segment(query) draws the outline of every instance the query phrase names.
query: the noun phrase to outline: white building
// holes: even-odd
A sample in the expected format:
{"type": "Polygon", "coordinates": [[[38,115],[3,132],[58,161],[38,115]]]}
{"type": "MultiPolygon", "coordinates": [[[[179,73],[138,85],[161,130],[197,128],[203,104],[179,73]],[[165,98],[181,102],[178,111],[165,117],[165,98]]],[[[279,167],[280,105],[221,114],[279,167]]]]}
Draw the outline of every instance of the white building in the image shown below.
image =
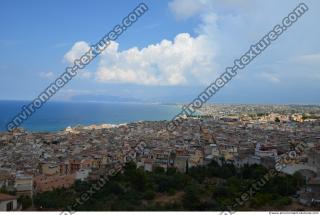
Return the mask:
{"type": "Polygon", "coordinates": [[[0,211],[14,211],[18,210],[17,197],[15,196],[10,195],[6,194],[0,193],[0,211]]]}
{"type": "Polygon", "coordinates": [[[88,179],[89,174],[91,171],[91,169],[82,169],[76,172],[76,177],[75,175],[76,180],[79,180],[84,181],[87,177],[88,179]]]}
{"type": "Polygon", "coordinates": [[[26,195],[27,196],[32,197],[33,195],[33,176],[29,176],[24,174],[24,173],[19,171],[16,175],[15,182],[14,186],[17,192],[17,195],[20,196],[26,195]]]}
{"type": "Polygon", "coordinates": [[[255,151],[255,155],[259,157],[276,157],[277,155],[277,150],[274,148],[270,146],[262,145],[258,143],[256,146],[255,151]]]}

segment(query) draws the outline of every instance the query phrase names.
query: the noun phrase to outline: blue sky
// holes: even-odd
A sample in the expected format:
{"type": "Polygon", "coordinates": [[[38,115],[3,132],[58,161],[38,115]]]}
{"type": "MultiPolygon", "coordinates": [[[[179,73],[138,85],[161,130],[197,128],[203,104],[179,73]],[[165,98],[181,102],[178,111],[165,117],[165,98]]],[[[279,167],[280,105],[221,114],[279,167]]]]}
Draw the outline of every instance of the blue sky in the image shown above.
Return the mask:
{"type": "MultiPolygon", "coordinates": [[[[114,96],[144,101],[179,102],[189,102],[223,71],[225,67],[232,65],[234,59],[239,57],[277,24],[298,5],[300,1],[290,0],[279,1],[227,0],[223,1],[213,0],[173,0],[169,1],[155,0],[145,0],[150,10],[135,23],[101,56],[97,58],[52,99],[57,100],[71,100],[76,97],[114,96]]],[[[62,0],[51,1],[33,0],[26,1],[10,0],[2,0],[0,4],[0,81],[0,100],[31,100],[49,85],[69,65],[68,54],[77,52],[82,44],[94,44],[117,24],[141,2],[133,0],[112,0],[108,1],[98,0],[91,1],[75,0],[66,1],[62,0]]],[[[320,103],[320,47],[319,43],[320,31],[318,27],[320,2],[315,0],[306,0],[309,11],[233,80],[211,99],[211,102],[230,103],[320,103]]]]}

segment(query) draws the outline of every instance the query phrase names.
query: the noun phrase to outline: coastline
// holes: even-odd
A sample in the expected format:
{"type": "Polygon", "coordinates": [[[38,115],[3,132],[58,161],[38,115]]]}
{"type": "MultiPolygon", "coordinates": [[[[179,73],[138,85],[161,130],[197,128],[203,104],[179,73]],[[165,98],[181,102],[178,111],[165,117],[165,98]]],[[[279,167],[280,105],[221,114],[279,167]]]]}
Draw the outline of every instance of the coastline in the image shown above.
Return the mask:
{"type": "MultiPolygon", "coordinates": [[[[169,120],[180,110],[174,105],[157,103],[117,102],[49,102],[23,123],[21,127],[26,130],[32,132],[56,132],[61,131],[70,126],[74,127],[78,125],[85,126],[108,124],[116,125],[140,121],[148,121],[169,120]]],[[[10,121],[12,117],[14,117],[25,103],[24,101],[0,101],[1,104],[0,109],[0,132],[6,132],[6,123],[10,121]]]]}

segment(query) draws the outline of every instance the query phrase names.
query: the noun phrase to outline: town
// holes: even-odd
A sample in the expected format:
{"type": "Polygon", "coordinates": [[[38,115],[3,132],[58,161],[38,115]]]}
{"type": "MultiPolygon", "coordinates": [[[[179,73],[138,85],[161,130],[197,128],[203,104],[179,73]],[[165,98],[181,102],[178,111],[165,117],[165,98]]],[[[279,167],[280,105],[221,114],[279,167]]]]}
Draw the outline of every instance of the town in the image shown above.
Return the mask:
{"type": "Polygon", "coordinates": [[[1,191],[14,192],[15,196],[0,192],[0,202],[1,210],[18,210],[17,197],[27,196],[31,198],[36,194],[62,187],[69,188],[77,181],[96,180],[103,175],[107,175],[118,165],[131,161],[135,162],[137,167],[149,172],[158,167],[165,169],[173,168],[182,173],[186,173],[190,168],[209,164],[214,159],[220,166],[224,163],[231,164],[238,168],[248,165],[258,164],[270,169],[275,169],[284,174],[292,175],[298,171],[304,176],[306,184],[296,195],[296,202],[309,208],[320,203],[320,106],[250,105],[204,105],[195,116],[185,116],[180,124],[173,133],[166,130],[167,121],[142,121],[116,125],[107,124],[69,127],[62,131],[56,132],[28,132],[21,128],[0,134],[0,183],[1,191]]]}

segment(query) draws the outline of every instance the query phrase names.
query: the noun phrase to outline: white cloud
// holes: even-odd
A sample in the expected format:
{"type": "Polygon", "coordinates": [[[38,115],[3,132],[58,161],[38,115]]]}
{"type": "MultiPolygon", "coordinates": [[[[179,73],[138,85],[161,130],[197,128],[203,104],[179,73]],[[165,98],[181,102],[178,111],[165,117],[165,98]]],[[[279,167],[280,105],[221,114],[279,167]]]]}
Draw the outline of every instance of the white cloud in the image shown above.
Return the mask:
{"type": "Polygon", "coordinates": [[[306,65],[313,66],[320,66],[320,53],[315,53],[317,54],[308,54],[297,57],[294,60],[293,58],[293,62],[306,65]]]}
{"type": "MultiPolygon", "coordinates": [[[[156,44],[151,44],[141,49],[135,47],[122,51],[118,50],[119,44],[113,41],[109,46],[99,57],[99,65],[95,74],[96,80],[100,82],[126,83],[130,83],[146,85],[189,85],[208,84],[217,76],[218,66],[215,59],[218,51],[214,35],[218,30],[217,24],[218,17],[215,13],[207,12],[210,1],[206,0],[195,1],[189,0],[185,1],[177,0],[170,3],[169,6],[178,18],[187,18],[191,16],[201,15],[201,24],[195,29],[198,36],[193,37],[186,33],[179,33],[172,41],[165,39],[156,44]],[[206,13],[201,14],[205,9],[206,13]]],[[[86,42],[81,41],[74,44],[72,48],[65,56],[65,60],[72,62],[78,58],[90,48],[86,42]]]]}
{"type": "MultiPolygon", "coordinates": [[[[217,76],[218,66],[215,59],[218,51],[218,48],[214,39],[214,33],[218,31],[216,23],[218,19],[217,15],[213,13],[206,13],[201,15],[201,23],[196,30],[197,36],[193,37],[186,33],[179,33],[172,41],[165,39],[156,44],[151,44],[143,48],[139,49],[135,47],[122,51],[118,50],[119,44],[113,41],[109,46],[99,57],[99,65],[95,74],[96,80],[100,82],[127,83],[131,83],[145,85],[190,85],[207,84],[212,81],[217,76]]],[[[169,3],[169,7],[174,11],[179,18],[187,18],[194,15],[200,15],[202,10],[208,10],[207,6],[211,2],[206,0],[194,1],[182,1],[179,0],[169,3]]],[[[89,49],[89,44],[83,42],[77,42],[65,56],[66,61],[71,62],[89,49]]]]}
{"type": "Polygon", "coordinates": [[[171,2],[170,1],[169,6],[170,10],[173,12],[178,19],[186,19],[193,16],[198,14],[205,10],[210,5],[210,1],[208,0],[200,0],[196,1],[192,0],[175,0],[171,2]]]}
{"type": "Polygon", "coordinates": [[[41,78],[48,79],[50,79],[54,77],[54,73],[52,72],[42,72],[39,74],[41,78]]]}
{"type": "MultiPolygon", "coordinates": [[[[265,33],[285,15],[288,7],[287,5],[274,9],[274,3],[267,3],[261,4],[255,3],[251,0],[227,0],[223,1],[213,0],[172,0],[168,5],[172,13],[179,19],[187,19],[195,16],[199,24],[194,28],[195,37],[185,33],[178,34],[173,40],[163,40],[158,43],[149,45],[140,49],[135,47],[125,50],[118,50],[119,44],[114,41],[98,58],[98,69],[92,73],[99,82],[130,83],[149,85],[187,85],[212,82],[217,74],[223,71],[222,66],[227,66],[243,53],[265,33]],[[274,15],[269,19],[264,19],[271,11],[274,15]]],[[[292,43],[295,33],[286,39],[273,44],[272,51],[266,53],[253,62],[267,63],[274,67],[277,61],[285,56],[287,59],[291,54],[292,43]]],[[[276,68],[271,70],[275,75],[254,76],[259,80],[264,79],[275,83],[281,81],[287,80],[284,74],[290,72],[290,77],[297,78],[299,73],[295,76],[292,66],[276,68]]],[[[79,57],[89,49],[89,45],[83,41],[75,43],[71,50],[65,55],[65,59],[70,62],[79,57]]],[[[300,62],[319,63],[318,55],[301,57],[300,62]]],[[[266,70],[256,70],[257,73],[270,73],[266,70]]],[[[295,50],[300,47],[294,47],[295,50]]]]}
{"type": "Polygon", "coordinates": [[[118,43],[112,42],[102,55],[97,73],[97,80],[104,82],[120,82],[141,84],[148,85],[176,85],[196,83],[203,83],[208,81],[208,77],[214,77],[216,68],[214,62],[215,52],[212,48],[208,39],[204,34],[197,37],[192,37],[186,33],[181,33],[176,36],[173,41],[163,40],[159,43],[150,45],[140,50],[136,47],[123,51],[118,50],[118,43]]]}
{"type": "Polygon", "coordinates": [[[90,79],[93,75],[94,74],[85,70],[79,70],[78,73],[78,75],[76,75],[84,79],[90,79]]]}
{"type": "Polygon", "coordinates": [[[252,9],[256,2],[252,0],[222,0],[224,1],[218,0],[174,0],[168,3],[169,8],[173,13],[177,19],[188,19],[188,18],[196,16],[214,12],[215,11],[227,12],[244,11],[242,10],[248,11],[248,9],[252,9]]]}
{"type": "Polygon", "coordinates": [[[279,77],[278,76],[278,75],[271,73],[265,73],[265,72],[261,74],[261,76],[264,80],[274,83],[279,83],[280,81],[279,77]]]}
{"type": "Polygon", "coordinates": [[[294,57],[288,60],[289,65],[292,66],[293,70],[295,70],[295,73],[301,78],[313,80],[319,80],[320,78],[320,53],[309,53],[311,54],[306,54],[298,56],[299,57],[294,57]]]}
{"type": "Polygon", "coordinates": [[[90,49],[90,47],[87,43],[83,41],[78,41],[80,42],[76,42],[73,46],[64,56],[64,60],[71,64],[77,59],[81,57],[84,54],[90,49]]]}

